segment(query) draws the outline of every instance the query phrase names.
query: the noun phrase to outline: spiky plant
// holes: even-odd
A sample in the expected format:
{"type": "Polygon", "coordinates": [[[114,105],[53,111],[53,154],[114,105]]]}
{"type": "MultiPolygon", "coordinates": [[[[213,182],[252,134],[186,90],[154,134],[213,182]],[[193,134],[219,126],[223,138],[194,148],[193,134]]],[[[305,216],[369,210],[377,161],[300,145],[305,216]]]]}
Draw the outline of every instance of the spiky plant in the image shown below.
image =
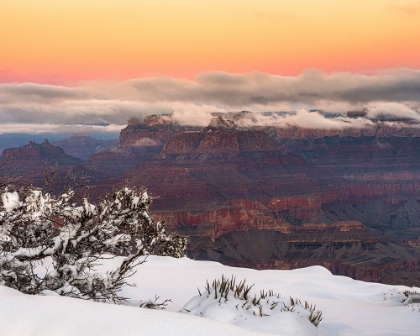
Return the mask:
{"type": "Polygon", "coordinates": [[[285,312],[289,312],[296,313],[303,317],[307,317],[314,326],[318,326],[322,319],[322,312],[316,309],[316,305],[309,304],[306,300],[303,305],[300,300],[291,297],[283,299],[280,294],[276,293],[272,290],[267,291],[263,290],[258,294],[251,295],[251,290],[254,285],[246,285],[246,279],[237,282],[235,275],[229,278],[222,275],[221,279],[216,279],[211,282],[207,281],[204,291],[198,290],[200,300],[193,299],[185,305],[181,312],[201,314],[199,306],[202,301],[212,300],[218,302],[219,306],[223,304],[231,304],[238,310],[256,316],[263,317],[285,312]]]}

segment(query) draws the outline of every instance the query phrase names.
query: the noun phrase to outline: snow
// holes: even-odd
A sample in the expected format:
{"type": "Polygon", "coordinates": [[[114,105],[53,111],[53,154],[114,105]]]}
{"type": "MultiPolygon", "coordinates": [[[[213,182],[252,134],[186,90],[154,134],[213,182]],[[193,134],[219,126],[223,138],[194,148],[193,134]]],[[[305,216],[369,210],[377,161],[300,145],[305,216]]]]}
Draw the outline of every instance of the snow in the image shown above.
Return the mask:
{"type": "Polygon", "coordinates": [[[212,291],[209,296],[203,294],[195,297],[186,304],[182,310],[185,313],[212,319],[218,321],[240,326],[247,329],[263,332],[288,335],[317,335],[317,328],[307,319],[300,315],[306,311],[280,311],[282,304],[278,304],[273,311],[268,308],[262,310],[263,317],[259,315],[259,311],[253,305],[234,298],[232,294],[228,296],[228,300],[221,299],[213,299],[214,291],[212,291]]]}
{"type": "MultiPolygon", "coordinates": [[[[87,335],[91,336],[124,335],[264,335],[263,333],[273,333],[279,335],[290,335],[344,336],[348,335],[385,336],[420,335],[420,304],[405,305],[401,302],[405,297],[401,292],[407,290],[420,292],[419,288],[412,288],[357,281],[341,276],[334,276],[325,268],[318,266],[289,271],[266,270],[262,271],[224,266],[215,262],[191,260],[187,258],[177,259],[166,257],[148,256],[147,262],[137,267],[137,272],[128,282],[137,284],[137,287],[125,287],[122,292],[123,296],[138,300],[153,300],[156,295],[160,297],[159,301],[166,299],[172,299],[166,310],[153,310],[141,308],[100,303],[58,296],[54,294],[45,296],[31,296],[22,294],[12,289],[0,286],[0,334],[5,336],[34,335],[87,335]],[[245,279],[249,285],[255,284],[251,293],[257,293],[261,290],[272,290],[284,299],[299,298],[302,302],[307,301],[323,312],[323,318],[318,327],[302,323],[303,319],[296,314],[288,312],[270,317],[256,317],[238,322],[230,309],[220,310],[215,307],[212,313],[208,313],[206,318],[180,313],[183,306],[194,297],[200,298],[197,286],[203,294],[207,279],[210,283],[215,279],[220,279],[223,273],[226,277],[236,276],[237,281],[245,279]]],[[[117,258],[112,260],[106,260],[106,265],[101,266],[103,271],[116,268],[122,259],[117,258]]]]}
{"type": "Polygon", "coordinates": [[[1,195],[3,204],[3,206],[6,212],[9,212],[13,210],[18,207],[20,203],[19,200],[19,196],[17,192],[15,191],[11,192],[6,192],[1,195]]]}
{"type": "Polygon", "coordinates": [[[62,336],[71,335],[100,335],[104,336],[119,335],[123,336],[138,335],[161,335],[176,336],[195,335],[199,336],[216,335],[238,335],[250,336],[255,334],[235,327],[196,317],[189,316],[177,313],[89,302],[71,298],[51,296],[28,296],[0,286],[0,311],[1,335],[16,336],[58,335],[62,336]]]}

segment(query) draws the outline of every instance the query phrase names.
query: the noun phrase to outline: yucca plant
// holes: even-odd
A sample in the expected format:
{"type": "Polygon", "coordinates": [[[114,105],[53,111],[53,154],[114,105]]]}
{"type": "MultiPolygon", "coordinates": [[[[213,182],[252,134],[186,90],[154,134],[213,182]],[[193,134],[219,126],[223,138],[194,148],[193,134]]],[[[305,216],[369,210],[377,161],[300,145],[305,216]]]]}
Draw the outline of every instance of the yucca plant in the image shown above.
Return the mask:
{"type": "Polygon", "coordinates": [[[322,312],[316,309],[316,305],[309,304],[306,300],[303,304],[300,300],[291,297],[287,298],[282,298],[280,294],[276,293],[272,290],[267,291],[263,290],[256,294],[252,295],[251,291],[254,285],[246,285],[246,279],[237,282],[235,275],[229,278],[222,275],[221,279],[216,279],[211,282],[207,281],[203,291],[198,290],[199,296],[192,299],[184,306],[181,312],[203,316],[203,310],[209,307],[213,307],[216,302],[219,306],[226,305],[233,306],[239,312],[238,316],[243,317],[244,313],[256,316],[263,317],[270,316],[285,312],[289,312],[296,313],[303,317],[306,317],[314,326],[318,326],[322,319],[322,312]]]}

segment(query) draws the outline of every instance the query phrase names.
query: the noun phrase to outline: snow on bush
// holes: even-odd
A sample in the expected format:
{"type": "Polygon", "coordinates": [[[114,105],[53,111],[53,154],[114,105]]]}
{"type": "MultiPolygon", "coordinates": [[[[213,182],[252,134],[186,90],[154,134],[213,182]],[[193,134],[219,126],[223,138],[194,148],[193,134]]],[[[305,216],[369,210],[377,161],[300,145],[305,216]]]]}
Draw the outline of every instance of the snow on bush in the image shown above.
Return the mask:
{"type": "Polygon", "coordinates": [[[404,291],[405,299],[403,302],[405,304],[420,303],[420,293],[415,291],[404,291]]]}
{"type": "Polygon", "coordinates": [[[15,208],[19,206],[19,196],[17,192],[15,191],[10,191],[6,193],[3,193],[2,196],[2,201],[6,212],[10,212],[11,211],[15,208]]]}
{"type": "Polygon", "coordinates": [[[19,201],[19,194],[8,186],[2,196],[4,211],[0,213],[0,284],[28,294],[37,294],[51,291],[63,295],[98,301],[109,301],[120,303],[127,298],[117,295],[127,283],[127,278],[134,274],[133,267],[144,262],[144,256],[151,254],[176,257],[183,257],[187,242],[187,238],[181,236],[166,234],[163,221],[154,222],[149,215],[149,206],[151,202],[146,190],[125,187],[95,204],[90,203],[87,197],[78,205],[74,203],[75,195],[73,191],[69,190],[56,197],[43,193],[39,190],[33,189],[27,192],[23,201],[19,201]],[[100,273],[95,270],[101,260],[118,255],[126,256],[116,269],[100,273]],[[42,275],[34,269],[46,261],[52,266],[42,275]]]}
{"type": "Polygon", "coordinates": [[[409,290],[402,290],[394,287],[385,292],[382,293],[384,302],[388,300],[397,304],[401,304],[407,305],[415,303],[420,303],[420,293],[416,290],[415,289],[409,290]]]}
{"type": "Polygon", "coordinates": [[[383,297],[383,301],[388,301],[394,305],[398,306],[402,304],[410,309],[414,312],[420,312],[420,293],[416,290],[414,288],[410,290],[405,290],[399,289],[394,287],[385,292],[382,293],[383,297]]]}
{"type": "Polygon", "coordinates": [[[214,280],[211,285],[207,282],[204,292],[199,291],[199,295],[194,297],[182,308],[181,312],[198,316],[205,317],[255,330],[263,331],[265,327],[270,331],[284,332],[287,330],[293,334],[303,334],[307,335],[316,334],[317,327],[322,319],[322,312],[318,310],[307,302],[303,304],[300,300],[291,298],[284,298],[270,290],[266,292],[262,291],[258,294],[251,295],[251,290],[253,286],[247,286],[245,280],[241,281],[237,284],[234,275],[230,280],[222,276],[221,280],[214,280]]]}

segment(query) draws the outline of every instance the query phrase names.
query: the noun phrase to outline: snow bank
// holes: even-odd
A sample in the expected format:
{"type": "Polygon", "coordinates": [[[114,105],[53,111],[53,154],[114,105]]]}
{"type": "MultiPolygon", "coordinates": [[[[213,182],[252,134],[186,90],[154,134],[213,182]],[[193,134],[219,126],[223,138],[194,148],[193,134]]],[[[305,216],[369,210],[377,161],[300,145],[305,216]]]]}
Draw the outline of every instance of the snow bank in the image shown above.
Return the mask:
{"type": "MultiPolygon", "coordinates": [[[[324,268],[318,266],[290,271],[259,271],[241,268],[228,267],[214,262],[194,261],[186,258],[178,259],[150,256],[148,262],[138,267],[138,271],[129,282],[136,283],[138,287],[124,287],[122,295],[137,300],[153,299],[157,294],[162,300],[169,298],[173,301],[164,312],[132,307],[118,306],[55,296],[28,296],[7,288],[0,287],[0,334],[6,336],[87,335],[91,336],[124,335],[243,335],[262,335],[242,328],[287,335],[296,335],[295,331],[301,327],[300,323],[294,326],[291,319],[287,324],[289,329],[276,330],[271,324],[278,326],[275,320],[258,325],[253,322],[243,323],[239,327],[208,319],[178,313],[189,300],[198,295],[197,287],[202,289],[207,280],[212,281],[223,274],[229,277],[233,275],[240,279],[247,279],[247,284],[255,284],[252,290],[256,293],[263,289],[270,289],[286,298],[290,296],[316,305],[323,313],[323,319],[315,331],[318,336],[344,336],[348,335],[381,336],[412,336],[420,334],[420,307],[413,305],[404,306],[399,298],[387,300],[394,287],[398,292],[410,289],[402,286],[390,286],[353,280],[343,276],[334,276],[324,268]]],[[[120,260],[108,260],[105,268],[115,268],[120,260]]]]}
{"type": "Polygon", "coordinates": [[[181,313],[190,314],[236,325],[248,329],[270,333],[290,335],[317,335],[317,327],[322,317],[322,313],[306,302],[303,304],[297,299],[284,297],[269,290],[263,291],[258,294],[251,295],[252,286],[247,285],[245,280],[237,282],[235,276],[230,279],[222,276],[221,280],[215,279],[211,284],[207,283],[206,287],[194,297],[182,308],[181,313]]]}
{"type": "Polygon", "coordinates": [[[217,335],[248,336],[261,334],[245,331],[236,327],[197,317],[171,312],[129,307],[98,303],[63,297],[47,296],[29,296],[4,287],[0,287],[0,335],[5,336],[41,336],[56,335],[65,336],[69,335],[110,336],[153,335],[182,336],[191,335],[204,336],[217,335]]]}

